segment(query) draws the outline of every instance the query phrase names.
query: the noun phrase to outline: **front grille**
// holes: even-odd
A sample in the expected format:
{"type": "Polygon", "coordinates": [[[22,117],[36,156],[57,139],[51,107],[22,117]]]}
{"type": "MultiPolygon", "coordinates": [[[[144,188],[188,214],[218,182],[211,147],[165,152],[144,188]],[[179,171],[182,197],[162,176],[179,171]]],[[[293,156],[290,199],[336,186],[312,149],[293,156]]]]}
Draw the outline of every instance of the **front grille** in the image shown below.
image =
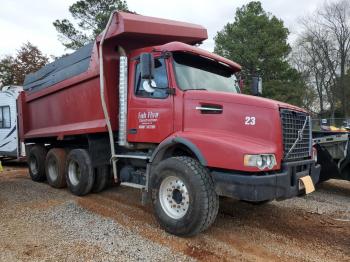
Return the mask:
{"type": "Polygon", "coordinates": [[[284,151],[284,161],[292,161],[304,159],[308,158],[310,156],[311,148],[311,127],[310,123],[311,119],[306,113],[299,112],[286,109],[281,109],[280,111],[282,126],[283,141],[284,151]]]}

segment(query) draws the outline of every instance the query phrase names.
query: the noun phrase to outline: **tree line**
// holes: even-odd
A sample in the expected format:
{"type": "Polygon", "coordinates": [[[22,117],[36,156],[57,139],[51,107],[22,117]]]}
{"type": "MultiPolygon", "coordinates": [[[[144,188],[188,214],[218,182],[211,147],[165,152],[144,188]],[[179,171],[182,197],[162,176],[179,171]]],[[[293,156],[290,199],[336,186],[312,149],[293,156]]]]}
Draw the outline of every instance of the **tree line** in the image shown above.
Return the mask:
{"type": "MultiPolygon", "coordinates": [[[[310,15],[299,19],[298,23],[301,29],[296,40],[291,46],[288,42],[290,32],[281,19],[263,9],[261,2],[253,1],[236,9],[233,15],[233,21],[226,24],[223,29],[216,34],[214,52],[241,64],[243,69],[239,77],[245,81],[245,88],[242,92],[249,93],[249,81],[252,76],[261,76],[264,84],[263,96],[300,106],[306,108],[314,114],[323,117],[346,117],[350,115],[350,106],[347,102],[350,97],[350,4],[348,0],[339,0],[331,3],[326,2],[320,6],[310,15]]],[[[67,50],[75,50],[92,41],[104,28],[112,11],[117,10],[130,12],[126,0],[80,0],[70,6],[69,11],[74,21],[67,19],[58,19],[52,22],[58,33],[58,38],[67,50]]],[[[25,74],[36,71],[48,62],[49,58],[36,47],[29,42],[24,44],[15,56],[5,56],[0,59],[0,85],[16,84],[22,85],[25,74]]]]}

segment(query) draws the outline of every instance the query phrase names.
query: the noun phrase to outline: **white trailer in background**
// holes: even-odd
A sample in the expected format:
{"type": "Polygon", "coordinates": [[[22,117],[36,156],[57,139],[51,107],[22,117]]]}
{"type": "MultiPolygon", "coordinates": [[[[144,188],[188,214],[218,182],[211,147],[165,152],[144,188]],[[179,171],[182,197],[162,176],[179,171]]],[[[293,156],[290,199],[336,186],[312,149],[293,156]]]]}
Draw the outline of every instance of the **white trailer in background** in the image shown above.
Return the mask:
{"type": "Polygon", "coordinates": [[[24,88],[20,86],[5,86],[0,89],[0,159],[18,159],[25,156],[24,145],[21,144],[19,138],[17,122],[17,99],[19,94],[24,88]]]}

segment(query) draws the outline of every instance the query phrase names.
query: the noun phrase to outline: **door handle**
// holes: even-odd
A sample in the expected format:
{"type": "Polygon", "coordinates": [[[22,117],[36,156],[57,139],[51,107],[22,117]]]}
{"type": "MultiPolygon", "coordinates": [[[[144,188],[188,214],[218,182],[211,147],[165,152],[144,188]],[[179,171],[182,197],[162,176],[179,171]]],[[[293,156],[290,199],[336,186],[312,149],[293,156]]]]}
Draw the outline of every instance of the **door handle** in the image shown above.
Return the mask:
{"type": "Polygon", "coordinates": [[[213,111],[222,112],[223,110],[222,108],[218,108],[204,107],[199,106],[195,108],[197,109],[195,110],[208,111],[213,111]]]}
{"type": "Polygon", "coordinates": [[[195,109],[201,111],[201,113],[206,114],[221,114],[223,111],[223,107],[220,105],[203,105],[195,107],[195,109]]]}

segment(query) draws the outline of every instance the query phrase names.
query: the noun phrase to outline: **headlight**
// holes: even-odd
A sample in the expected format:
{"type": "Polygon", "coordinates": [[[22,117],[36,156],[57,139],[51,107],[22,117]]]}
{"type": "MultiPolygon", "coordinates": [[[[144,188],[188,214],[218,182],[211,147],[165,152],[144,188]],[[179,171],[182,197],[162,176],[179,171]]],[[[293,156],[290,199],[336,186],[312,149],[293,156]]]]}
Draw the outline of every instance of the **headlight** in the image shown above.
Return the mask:
{"type": "Polygon", "coordinates": [[[244,158],[244,165],[246,166],[253,167],[257,167],[261,170],[262,170],[266,169],[264,168],[271,169],[277,164],[276,159],[274,154],[260,154],[258,155],[245,155],[244,158]]]}

